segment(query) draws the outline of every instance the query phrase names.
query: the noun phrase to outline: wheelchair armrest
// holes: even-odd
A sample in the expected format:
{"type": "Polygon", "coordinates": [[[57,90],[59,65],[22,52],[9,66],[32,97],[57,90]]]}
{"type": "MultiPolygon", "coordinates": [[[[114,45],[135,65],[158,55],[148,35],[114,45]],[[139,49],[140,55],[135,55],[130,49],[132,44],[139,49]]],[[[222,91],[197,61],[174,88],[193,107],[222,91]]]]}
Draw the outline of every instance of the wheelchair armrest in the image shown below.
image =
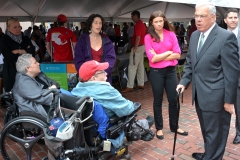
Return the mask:
{"type": "MultiPolygon", "coordinates": [[[[141,108],[141,103],[137,102],[134,102],[134,111],[129,115],[132,115],[139,111],[141,108]]],[[[117,117],[119,116],[115,115],[111,117],[110,116],[109,121],[112,125],[113,124],[120,120],[122,117],[117,117]]]]}
{"type": "Polygon", "coordinates": [[[138,112],[141,108],[141,103],[137,102],[134,102],[134,112],[133,110],[132,114],[138,112]]]}
{"type": "Polygon", "coordinates": [[[117,116],[118,115],[113,115],[113,116],[109,118],[109,122],[112,124],[113,124],[122,118],[117,116]]]}

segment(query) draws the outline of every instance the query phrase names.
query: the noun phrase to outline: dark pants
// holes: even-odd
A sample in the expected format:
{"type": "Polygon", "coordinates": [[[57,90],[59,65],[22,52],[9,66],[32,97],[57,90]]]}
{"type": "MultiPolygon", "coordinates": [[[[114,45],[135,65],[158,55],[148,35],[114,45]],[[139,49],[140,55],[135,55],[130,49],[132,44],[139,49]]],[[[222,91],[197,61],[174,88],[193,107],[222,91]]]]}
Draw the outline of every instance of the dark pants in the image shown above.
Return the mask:
{"type": "Polygon", "coordinates": [[[5,61],[3,67],[4,65],[3,69],[3,73],[2,71],[3,77],[3,83],[5,92],[10,92],[12,89],[15,82],[16,72],[16,67],[14,63],[10,63],[5,61]]]}
{"type": "Polygon", "coordinates": [[[236,131],[236,135],[240,136],[240,88],[238,85],[237,90],[237,97],[235,105],[234,103],[236,118],[236,125],[235,123],[236,131]]]}
{"type": "Polygon", "coordinates": [[[178,112],[177,107],[177,94],[176,90],[177,82],[177,76],[176,72],[175,67],[169,67],[160,69],[151,68],[150,71],[150,80],[152,88],[154,99],[153,105],[154,113],[155,125],[157,130],[162,130],[163,128],[162,106],[162,103],[164,90],[165,88],[166,92],[169,104],[169,117],[170,131],[175,131],[177,127],[178,129],[177,122],[177,116],[178,112]]]}
{"type": "Polygon", "coordinates": [[[120,42],[120,38],[122,38],[120,36],[116,36],[115,39],[115,46],[118,46],[120,42]]]}
{"type": "Polygon", "coordinates": [[[231,114],[227,112],[226,112],[224,108],[220,111],[218,112],[214,112],[204,111],[200,109],[199,105],[197,100],[195,100],[195,104],[197,113],[199,120],[202,133],[204,141],[205,155],[203,160],[218,160],[222,159],[225,149],[229,131],[230,126],[231,114]]]}

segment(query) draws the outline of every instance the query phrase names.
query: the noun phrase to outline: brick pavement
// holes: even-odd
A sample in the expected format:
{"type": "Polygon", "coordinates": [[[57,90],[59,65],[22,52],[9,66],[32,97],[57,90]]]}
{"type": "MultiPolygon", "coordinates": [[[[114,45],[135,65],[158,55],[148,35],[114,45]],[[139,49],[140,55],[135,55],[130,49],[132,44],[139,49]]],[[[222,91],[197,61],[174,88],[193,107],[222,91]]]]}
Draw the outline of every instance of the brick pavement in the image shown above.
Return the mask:
{"type": "MultiPolygon", "coordinates": [[[[184,160],[192,160],[191,155],[194,152],[203,152],[203,141],[197,116],[194,106],[191,105],[192,98],[191,91],[191,86],[184,92],[184,99],[182,104],[180,101],[181,108],[180,112],[179,127],[184,130],[189,132],[189,136],[184,136],[178,135],[177,140],[175,154],[175,159],[184,160]]],[[[155,137],[151,142],[147,142],[141,141],[134,142],[134,144],[130,146],[130,152],[132,159],[136,160],[149,159],[149,160],[153,159],[167,160],[171,159],[172,155],[173,142],[174,138],[174,133],[170,132],[169,126],[168,111],[168,103],[165,95],[164,94],[163,105],[163,112],[164,126],[163,131],[164,135],[164,139],[160,140],[155,137]]],[[[153,109],[152,105],[153,101],[153,97],[151,87],[149,82],[146,82],[144,90],[136,90],[136,91],[123,94],[123,96],[133,101],[138,101],[142,103],[142,108],[138,114],[140,118],[145,118],[149,114],[153,115],[153,109]]],[[[235,136],[235,116],[233,116],[231,122],[231,126],[226,149],[224,156],[224,160],[236,160],[240,159],[240,144],[238,145],[233,144],[232,142],[235,136]]],[[[156,131],[155,126],[153,124],[152,128],[155,133],[156,131]]]]}
{"type": "MultiPolygon", "coordinates": [[[[184,94],[184,101],[181,105],[181,111],[180,115],[179,126],[184,130],[188,131],[189,135],[185,137],[185,136],[178,135],[177,139],[175,155],[176,155],[175,160],[192,160],[191,155],[194,152],[203,152],[203,140],[200,132],[200,128],[197,116],[194,108],[191,104],[191,85],[184,94]]],[[[134,142],[130,145],[129,150],[130,155],[132,160],[167,160],[171,159],[173,145],[174,133],[170,132],[169,128],[168,113],[168,103],[165,95],[164,94],[163,107],[164,129],[163,128],[164,136],[164,140],[160,140],[155,137],[152,141],[148,142],[140,141],[134,142]]],[[[152,107],[153,99],[152,94],[151,87],[149,82],[146,82],[144,90],[138,90],[131,92],[122,94],[123,96],[133,101],[137,101],[142,103],[142,109],[138,113],[138,118],[145,118],[148,114],[153,115],[153,111],[152,107]]],[[[235,116],[233,116],[231,122],[231,127],[224,157],[225,160],[236,160],[240,159],[240,144],[235,146],[232,142],[235,136],[235,116]]],[[[25,160],[26,156],[22,152],[21,148],[13,142],[8,146],[9,152],[15,155],[14,160],[25,160]]],[[[39,160],[46,155],[46,148],[44,145],[36,144],[34,147],[32,156],[34,160],[39,160]]],[[[0,107],[0,130],[3,126],[3,115],[6,109],[0,107]]],[[[156,131],[154,124],[152,128],[154,132],[156,131]]],[[[4,159],[1,156],[0,154],[0,159],[4,159]]]]}

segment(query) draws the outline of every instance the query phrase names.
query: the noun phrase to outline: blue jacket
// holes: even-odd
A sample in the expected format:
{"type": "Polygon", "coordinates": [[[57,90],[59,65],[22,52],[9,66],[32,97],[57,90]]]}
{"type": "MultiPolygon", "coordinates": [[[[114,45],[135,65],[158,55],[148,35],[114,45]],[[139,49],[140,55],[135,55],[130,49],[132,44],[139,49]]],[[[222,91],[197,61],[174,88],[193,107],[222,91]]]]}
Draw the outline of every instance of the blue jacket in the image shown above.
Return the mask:
{"type": "Polygon", "coordinates": [[[98,102],[94,101],[94,110],[92,118],[94,119],[94,120],[98,125],[98,129],[97,129],[100,134],[102,138],[106,138],[106,132],[108,125],[109,118],[107,116],[103,108],[98,102]]]}
{"type": "Polygon", "coordinates": [[[107,82],[103,82],[89,81],[87,82],[83,82],[85,83],[79,82],[77,85],[72,91],[71,93],[76,96],[82,97],[83,96],[90,96],[96,101],[100,103],[103,107],[108,117],[112,117],[115,113],[118,117],[122,117],[131,114],[134,110],[134,106],[133,102],[126,99],[120,94],[118,90],[117,90],[113,87],[107,82]]]}

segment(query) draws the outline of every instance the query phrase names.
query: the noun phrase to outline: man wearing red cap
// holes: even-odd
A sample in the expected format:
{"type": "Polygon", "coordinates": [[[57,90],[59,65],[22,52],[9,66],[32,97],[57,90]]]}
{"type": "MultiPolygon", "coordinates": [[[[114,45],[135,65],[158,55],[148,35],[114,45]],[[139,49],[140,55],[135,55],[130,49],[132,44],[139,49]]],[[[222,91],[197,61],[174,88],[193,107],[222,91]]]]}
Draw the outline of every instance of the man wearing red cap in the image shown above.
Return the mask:
{"type": "Polygon", "coordinates": [[[49,30],[46,40],[47,44],[46,45],[47,50],[50,55],[52,55],[52,48],[53,50],[53,57],[55,62],[68,62],[73,61],[73,53],[76,43],[76,37],[74,33],[70,30],[64,27],[67,21],[66,15],[60,14],[57,18],[58,27],[52,28],[54,29],[49,30]]]}
{"type": "Polygon", "coordinates": [[[108,117],[112,117],[115,113],[118,117],[122,117],[131,114],[134,110],[134,104],[133,102],[126,99],[120,94],[118,90],[111,86],[109,82],[106,82],[107,77],[107,73],[105,71],[109,66],[108,62],[100,63],[94,60],[93,60],[85,62],[81,67],[80,66],[79,73],[80,81],[75,88],[71,92],[73,95],[82,97],[87,95],[91,97],[102,105],[108,117]]]}
{"type": "MultiPolygon", "coordinates": [[[[94,60],[90,60],[82,64],[82,65],[79,70],[79,73],[80,81],[77,85],[72,91],[71,93],[76,96],[82,97],[87,95],[90,96],[96,101],[100,104],[101,104],[105,112],[108,117],[112,117],[114,115],[118,115],[116,116],[121,117],[129,115],[134,111],[134,104],[133,102],[126,99],[120,94],[118,90],[111,86],[109,82],[106,82],[107,78],[107,74],[105,71],[109,66],[108,62],[100,63],[94,60]]],[[[138,120],[142,122],[137,124],[139,125],[146,129],[150,129],[154,121],[153,117],[149,115],[146,119],[138,120]]],[[[148,141],[152,139],[154,134],[152,133],[141,132],[141,139],[145,141],[148,141]]],[[[103,115],[99,115],[97,116],[101,116],[103,115]]],[[[151,129],[150,132],[152,132],[151,129]]],[[[133,127],[134,128],[137,126],[133,127]]]]}

